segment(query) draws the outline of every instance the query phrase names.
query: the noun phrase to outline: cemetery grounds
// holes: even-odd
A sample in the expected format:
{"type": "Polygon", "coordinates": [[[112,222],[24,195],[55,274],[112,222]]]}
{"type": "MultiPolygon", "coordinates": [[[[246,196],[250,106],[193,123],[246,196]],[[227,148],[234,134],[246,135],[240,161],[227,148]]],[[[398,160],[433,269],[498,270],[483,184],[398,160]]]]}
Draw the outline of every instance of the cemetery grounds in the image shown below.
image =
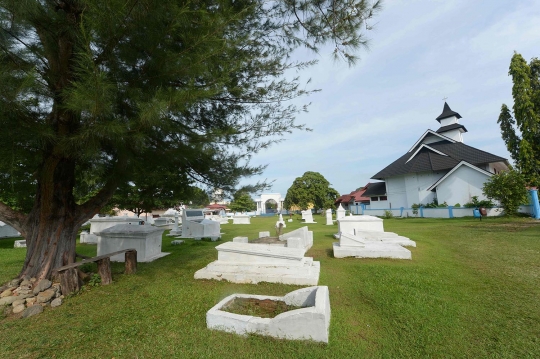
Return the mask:
{"type": "MultiPolygon", "coordinates": [[[[123,263],[112,264],[114,284],[107,286],[87,286],[78,294],[66,299],[63,305],[28,319],[0,318],[0,358],[13,358],[429,358],[540,358],[540,221],[524,218],[486,218],[481,221],[471,218],[442,219],[398,218],[384,220],[385,229],[416,241],[417,247],[411,248],[413,260],[332,258],[332,245],[337,226],[325,226],[325,216],[314,215],[315,224],[308,225],[314,233],[314,244],[307,254],[322,263],[319,284],[329,286],[332,313],[329,345],[310,342],[280,340],[254,335],[243,337],[206,328],[205,313],[228,294],[241,293],[282,296],[300,286],[265,283],[254,285],[192,279],[194,273],[218,258],[215,246],[236,236],[258,237],[258,231],[273,231],[277,217],[254,217],[249,225],[222,225],[223,238],[218,242],[186,240],[183,245],[171,246],[171,237],[163,237],[162,251],[172,254],[151,263],[139,263],[137,275],[122,275],[123,263]]],[[[25,248],[13,248],[14,239],[0,239],[0,284],[17,276],[24,260],[25,248]]],[[[77,245],[78,254],[96,256],[96,245],[77,245]]],[[[288,225],[285,232],[302,227],[299,215],[288,225]]]]}

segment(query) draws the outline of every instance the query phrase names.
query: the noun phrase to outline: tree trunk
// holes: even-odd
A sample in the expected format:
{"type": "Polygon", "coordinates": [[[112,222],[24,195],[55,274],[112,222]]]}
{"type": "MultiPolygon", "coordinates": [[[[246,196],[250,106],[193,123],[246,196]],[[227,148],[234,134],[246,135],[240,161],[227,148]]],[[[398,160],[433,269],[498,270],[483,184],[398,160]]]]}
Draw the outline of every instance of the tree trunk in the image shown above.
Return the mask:
{"type": "Polygon", "coordinates": [[[75,178],[74,167],[74,161],[67,159],[56,159],[52,156],[45,160],[39,176],[36,200],[33,209],[28,215],[24,226],[26,234],[27,251],[26,258],[20,276],[27,275],[38,279],[49,278],[53,269],[74,262],[76,257],[75,250],[77,232],[84,220],[78,213],[78,209],[72,194],[75,178]]]}

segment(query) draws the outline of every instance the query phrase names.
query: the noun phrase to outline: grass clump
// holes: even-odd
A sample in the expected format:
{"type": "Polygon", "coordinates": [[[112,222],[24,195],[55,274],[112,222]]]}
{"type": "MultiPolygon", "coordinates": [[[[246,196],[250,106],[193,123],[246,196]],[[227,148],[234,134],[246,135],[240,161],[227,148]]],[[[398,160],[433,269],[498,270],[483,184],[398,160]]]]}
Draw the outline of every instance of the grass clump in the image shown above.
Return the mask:
{"type": "Polygon", "coordinates": [[[225,304],[221,310],[236,314],[254,316],[264,318],[273,318],[278,315],[289,311],[302,308],[297,306],[288,305],[283,301],[267,299],[245,298],[237,297],[225,304]]]}

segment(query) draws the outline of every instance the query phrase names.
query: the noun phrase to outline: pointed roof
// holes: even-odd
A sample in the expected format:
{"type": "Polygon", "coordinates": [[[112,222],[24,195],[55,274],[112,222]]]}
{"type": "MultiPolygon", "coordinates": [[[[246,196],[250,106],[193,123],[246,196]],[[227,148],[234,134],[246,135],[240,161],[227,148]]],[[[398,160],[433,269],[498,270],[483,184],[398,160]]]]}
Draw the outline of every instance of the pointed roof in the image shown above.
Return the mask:
{"type": "Polygon", "coordinates": [[[462,118],[460,114],[452,110],[451,109],[447,103],[445,102],[444,104],[443,111],[436,119],[440,124],[441,120],[450,117],[455,116],[459,119],[460,118],[462,118]]]}
{"type": "Polygon", "coordinates": [[[409,151],[404,155],[373,176],[372,178],[383,180],[384,178],[418,172],[449,170],[456,166],[459,162],[464,161],[476,166],[494,162],[506,162],[506,159],[458,142],[453,143],[442,141],[426,145],[422,145],[421,148],[412,155],[409,151]]]}

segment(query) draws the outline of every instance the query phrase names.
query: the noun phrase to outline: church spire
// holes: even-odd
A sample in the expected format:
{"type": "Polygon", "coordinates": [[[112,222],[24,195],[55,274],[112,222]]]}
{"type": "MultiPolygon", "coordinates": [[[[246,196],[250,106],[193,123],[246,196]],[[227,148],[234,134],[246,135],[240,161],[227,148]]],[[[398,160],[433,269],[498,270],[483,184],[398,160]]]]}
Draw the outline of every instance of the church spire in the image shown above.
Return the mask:
{"type": "Polygon", "coordinates": [[[447,103],[445,102],[444,104],[443,111],[436,119],[440,124],[441,122],[441,120],[447,118],[454,116],[458,119],[461,118],[462,118],[460,114],[452,110],[451,109],[447,103]]]}

